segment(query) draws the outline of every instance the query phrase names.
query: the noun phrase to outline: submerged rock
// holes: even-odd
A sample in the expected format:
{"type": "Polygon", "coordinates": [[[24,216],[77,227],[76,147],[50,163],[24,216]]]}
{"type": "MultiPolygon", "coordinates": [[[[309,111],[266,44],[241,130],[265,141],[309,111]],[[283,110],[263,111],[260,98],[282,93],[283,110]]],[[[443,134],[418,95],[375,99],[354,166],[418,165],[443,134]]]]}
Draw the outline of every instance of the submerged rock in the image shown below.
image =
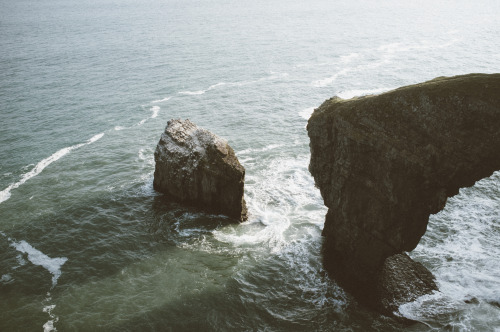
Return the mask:
{"type": "MultiPolygon", "coordinates": [[[[500,74],[471,74],[454,77],[442,77],[420,84],[400,88],[380,95],[362,97],[345,100],[335,97],[324,102],[310,117],[307,128],[310,139],[311,159],[309,169],[328,209],[323,234],[326,238],[324,249],[325,264],[354,292],[363,293],[373,302],[387,310],[393,308],[376,289],[388,289],[385,281],[378,285],[374,283],[380,275],[390,256],[414,249],[425,232],[430,214],[437,213],[445,206],[447,198],[458,193],[460,187],[473,185],[477,180],[491,175],[493,171],[500,169],[500,74]]],[[[391,269],[394,280],[405,281],[397,275],[404,275],[406,268],[391,269]]],[[[420,293],[407,286],[408,292],[420,293]]],[[[435,288],[430,283],[427,292],[435,288]]]]}
{"type": "Polygon", "coordinates": [[[199,206],[212,213],[220,213],[240,221],[247,220],[247,210],[244,198],[244,180],[245,170],[236,157],[233,149],[228,145],[227,141],[196,125],[188,120],[170,120],[167,125],[165,131],[162,135],[155,151],[155,169],[153,186],[155,190],[166,194],[174,200],[199,206]]]}

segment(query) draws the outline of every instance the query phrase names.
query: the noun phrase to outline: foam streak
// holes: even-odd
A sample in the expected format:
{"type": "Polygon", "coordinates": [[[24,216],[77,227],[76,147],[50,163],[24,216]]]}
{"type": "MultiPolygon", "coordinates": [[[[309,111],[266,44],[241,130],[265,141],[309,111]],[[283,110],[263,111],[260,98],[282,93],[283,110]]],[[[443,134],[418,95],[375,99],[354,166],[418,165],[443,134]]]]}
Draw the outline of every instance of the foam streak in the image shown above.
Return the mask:
{"type": "Polygon", "coordinates": [[[199,95],[203,94],[208,90],[200,90],[196,91],[184,91],[178,92],[179,94],[186,95],[199,95]]]}
{"type": "Polygon", "coordinates": [[[51,258],[33,247],[28,243],[23,240],[19,242],[11,242],[11,246],[15,248],[18,252],[24,253],[28,255],[28,259],[32,264],[41,266],[49,271],[52,275],[52,288],[57,284],[57,281],[61,274],[61,267],[68,259],[64,257],[51,258]]]}
{"type": "Polygon", "coordinates": [[[165,102],[171,99],[171,97],[167,97],[162,99],[152,101],[151,103],[155,104],[156,103],[160,103],[165,102]]]}
{"type": "Polygon", "coordinates": [[[17,182],[10,185],[7,188],[0,192],[0,203],[1,203],[9,199],[11,195],[11,190],[16,189],[30,179],[36,176],[42,172],[45,168],[53,162],[58,160],[73,150],[77,149],[83,146],[93,143],[103,137],[105,133],[100,133],[90,138],[87,142],[78,144],[68,147],[62,149],[53,154],[49,157],[42,160],[30,171],[24,174],[21,179],[17,182]]]}

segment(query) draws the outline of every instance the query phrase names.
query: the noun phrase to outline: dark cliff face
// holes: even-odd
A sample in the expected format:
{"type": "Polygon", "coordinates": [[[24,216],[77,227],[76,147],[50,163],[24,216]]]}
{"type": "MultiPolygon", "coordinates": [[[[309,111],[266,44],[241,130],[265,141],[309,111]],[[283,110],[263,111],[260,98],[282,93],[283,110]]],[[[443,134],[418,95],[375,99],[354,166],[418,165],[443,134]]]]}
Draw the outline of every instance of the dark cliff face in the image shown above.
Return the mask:
{"type": "Polygon", "coordinates": [[[310,139],[311,159],[309,168],[328,208],[323,234],[326,238],[324,253],[326,261],[335,260],[333,264],[356,283],[366,285],[378,274],[387,257],[414,249],[425,232],[430,214],[436,213],[444,207],[447,198],[458,193],[459,188],[468,186],[500,169],[500,74],[471,74],[460,76],[439,78],[420,84],[405,87],[382,94],[345,100],[334,98],[325,101],[311,116],[307,128],[310,139]]]}
{"type": "Polygon", "coordinates": [[[233,150],[225,140],[204,129],[197,126],[188,120],[170,120],[155,150],[155,169],[153,186],[155,190],[165,193],[172,199],[201,207],[209,212],[224,214],[240,221],[247,220],[247,210],[244,198],[244,180],[245,170],[238,160],[233,150]]]}

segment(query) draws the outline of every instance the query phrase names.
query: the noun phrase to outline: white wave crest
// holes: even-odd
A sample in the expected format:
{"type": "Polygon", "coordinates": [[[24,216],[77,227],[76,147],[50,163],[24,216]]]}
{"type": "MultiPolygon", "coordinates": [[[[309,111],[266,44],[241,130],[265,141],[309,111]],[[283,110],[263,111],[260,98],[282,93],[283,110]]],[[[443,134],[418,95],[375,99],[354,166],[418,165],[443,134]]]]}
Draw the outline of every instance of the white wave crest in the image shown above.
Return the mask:
{"type": "Polygon", "coordinates": [[[344,68],[335,74],[329,77],[319,80],[313,81],[311,84],[315,87],[324,87],[329,85],[338,79],[338,77],[339,77],[346,74],[347,73],[352,69],[348,68],[344,68]]]}
{"type": "Polygon", "coordinates": [[[250,153],[257,152],[264,152],[266,151],[275,149],[284,146],[281,144],[271,144],[262,148],[252,148],[246,149],[236,153],[238,156],[243,155],[250,153]]]}
{"type": "Polygon", "coordinates": [[[53,162],[58,160],[70,152],[81,147],[92,143],[98,140],[104,136],[104,132],[91,137],[87,142],[78,144],[68,147],[62,149],[53,154],[49,157],[42,160],[37,164],[29,172],[25,173],[19,181],[8,186],[7,188],[0,192],[0,203],[1,203],[9,199],[11,195],[11,190],[16,189],[30,179],[36,176],[42,172],[45,168],[53,162]]]}
{"type": "Polygon", "coordinates": [[[449,315],[464,309],[465,305],[465,302],[454,300],[438,291],[436,291],[431,294],[424,295],[409,303],[406,303],[400,306],[395,314],[396,314],[409,319],[422,322],[432,321],[435,316],[449,315]]]}
{"type": "Polygon", "coordinates": [[[350,53],[349,55],[345,55],[340,57],[341,62],[346,63],[348,63],[352,61],[352,60],[360,57],[360,54],[358,53],[350,53]]]}
{"type": "Polygon", "coordinates": [[[208,90],[200,90],[196,91],[182,91],[178,92],[179,94],[186,95],[199,95],[203,94],[208,90]]]}
{"type": "Polygon", "coordinates": [[[236,86],[238,87],[247,85],[257,83],[264,81],[278,79],[288,77],[289,75],[288,73],[284,73],[276,72],[271,71],[269,76],[266,76],[259,79],[253,80],[244,81],[236,82],[221,82],[214,84],[210,85],[207,89],[194,91],[188,91],[190,90],[183,91],[179,91],[178,94],[185,95],[200,95],[204,94],[209,91],[216,89],[222,86],[226,86],[231,87],[236,86]]]}
{"type": "MultiPolygon", "coordinates": [[[[51,305],[47,305],[42,308],[43,312],[48,314],[51,319],[50,319],[43,325],[44,331],[45,332],[56,331],[58,330],[54,327],[54,323],[58,321],[58,317],[57,317],[51,312],[55,309],[56,305],[52,304],[51,305]]],[[[51,300],[50,296],[47,300],[51,300]]]]}
{"type": "Polygon", "coordinates": [[[56,306],[55,304],[51,304],[52,300],[52,298],[50,292],[47,293],[47,297],[43,302],[44,306],[42,310],[43,312],[48,314],[49,315],[49,319],[43,326],[44,332],[58,331],[57,330],[53,325],[59,321],[59,319],[53,312],[56,306]]]}
{"type": "Polygon", "coordinates": [[[33,247],[28,243],[23,240],[19,242],[11,242],[11,246],[15,248],[18,252],[24,253],[28,255],[28,259],[32,264],[36,265],[41,266],[47,270],[52,274],[52,288],[57,284],[57,281],[61,274],[61,267],[68,259],[64,257],[51,258],[33,247]]]}
{"type": "Polygon", "coordinates": [[[12,276],[9,274],[5,274],[1,276],[0,281],[0,282],[5,283],[7,283],[11,281],[12,280],[12,276]]]}
{"type": "Polygon", "coordinates": [[[153,106],[151,109],[152,113],[153,112],[151,116],[151,118],[155,118],[157,117],[160,110],[160,107],[158,106],[153,106]]]}
{"type": "Polygon", "coordinates": [[[165,98],[152,101],[151,103],[155,104],[156,103],[160,103],[165,102],[171,99],[171,97],[165,97],[165,98]]]}
{"type": "Polygon", "coordinates": [[[222,242],[231,244],[236,247],[252,247],[254,246],[265,247],[273,253],[277,253],[285,246],[286,242],[284,236],[284,232],[290,227],[290,219],[281,211],[277,211],[270,209],[257,210],[254,206],[252,212],[258,217],[252,222],[247,222],[236,226],[219,229],[213,232],[215,239],[222,242]]]}
{"type": "Polygon", "coordinates": [[[393,89],[395,89],[391,87],[387,87],[389,88],[366,89],[360,89],[348,90],[337,93],[337,96],[343,99],[348,99],[352,98],[356,96],[362,96],[366,95],[377,94],[389,91],[393,89]]]}
{"type": "Polygon", "coordinates": [[[311,116],[315,109],[315,107],[310,107],[305,109],[304,109],[298,113],[300,117],[301,117],[306,120],[309,120],[310,116],[311,116]]]}
{"type": "Polygon", "coordinates": [[[221,82],[217,83],[213,85],[210,86],[207,90],[207,91],[210,90],[214,89],[220,86],[226,85],[229,84],[224,82],[221,82]]]}
{"type": "Polygon", "coordinates": [[[319,237],[321,233],[315,229],[321,227],[324,219],[320,217],[325,213],[319,192],[314,186],[314,181],[308,171],[308,156],[304,155],[298,158],[278,158],[270,162],[270,164],[260,170],[258,174],[249,174],[247,178],[247,185],[245,189],[245,197],[250,215],[247,222],[218,229],[212,233],[218,241],[231,244],[237,248],[244,248],[255,247],[257,252],[263,250],[272,253],[278,253],[286,247],[290,241],[289,234],[290,227],[303,227],[296,224],[292,225],[292,219],[300,218],[307,220],[306,227],[314,228],[314,237],[319,237]],[[318,227],[314,225],[316,219],[318,227]]]}
{"type": "Polygon", "coordinates": [[[126,129],[125,127],[121,126],[115,126],[114,129],[116,131],[120,131],[126,129]]]}
{"type": "Polygon", "coordinates": [[[13,267],[13,269],[17,269],[19,267],[26,265],[27,263],[26,261],[21,254],[17,255],[16,257],[18,264],[18,266],[13,267]]]}
{"type": "Polygon", "coordinates": [[[217,88],[221,86],[228,85],[230,86],[235,85],[239,85],[239,83],[230,83],[220,82],[210,86],[206,89],[205,90],[189,91],[182,91],[178,92],[178,94],[187,95],[200,95],[206,93],[206,92],[217,88]]]}
{"type": "Polygon", "coordinates": [[[382,45],[377,48],[377,51],[387,52],[392,54],[393,53],[408,52],[413,51],[434,49],[445,48],[457,43],[461,39],[455,37],[445,42],[430,42],[426,40],[421,40],[419,43],[413,44],[391,43],[382,45]]]}
{"type": "MultiPolygon", "coordinates": [[[[81,144],[78,146],[79,147],[89,144],[93,143],[100,139],[104,136],[104,133],[99,133],[101,134],[98,134],[94,136],[85,143],[81,144]]],[[[76,146],[72,149],[77,148],[76,146]]]]}

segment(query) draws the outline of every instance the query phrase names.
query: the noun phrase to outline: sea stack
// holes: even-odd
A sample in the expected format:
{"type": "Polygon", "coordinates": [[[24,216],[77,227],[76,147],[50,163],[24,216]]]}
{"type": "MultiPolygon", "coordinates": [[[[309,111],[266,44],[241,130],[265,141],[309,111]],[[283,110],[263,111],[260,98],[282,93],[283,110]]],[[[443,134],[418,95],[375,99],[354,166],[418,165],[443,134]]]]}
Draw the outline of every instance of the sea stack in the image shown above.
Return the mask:
{"type": "Polygon", "coordinates": [[[311,159],[309,169],[328,209],[323,230],[325,265],[348,290],[389,314],[401,304],[437,289],[431,274],[421,264],[414,262],[404,253],[413,250],[426,230],[429,216],[443,209],[448,197],[456,195],[461,187],[468,186],[500,169],[500,74],[470,74],[456,77],[441,77],[424,83],[403,87],[383,94],[345,100],[335,97],[324,102],[310,117],[307,128],[310,139],[311,159]]]}
{"type": "Polygon", "coordinates": [[[169,120],[156,148],[155,157],[154,189],[167,195],[174,200],[189,204],[198,206],[211,213],[223,214],[239,221],[247,220],[247,210],[244,198],[244,182],[245,170],[236,157],[234,151],[229,145],[227,141],[200,127],[188,120],[178,120],[169,120]]]}

